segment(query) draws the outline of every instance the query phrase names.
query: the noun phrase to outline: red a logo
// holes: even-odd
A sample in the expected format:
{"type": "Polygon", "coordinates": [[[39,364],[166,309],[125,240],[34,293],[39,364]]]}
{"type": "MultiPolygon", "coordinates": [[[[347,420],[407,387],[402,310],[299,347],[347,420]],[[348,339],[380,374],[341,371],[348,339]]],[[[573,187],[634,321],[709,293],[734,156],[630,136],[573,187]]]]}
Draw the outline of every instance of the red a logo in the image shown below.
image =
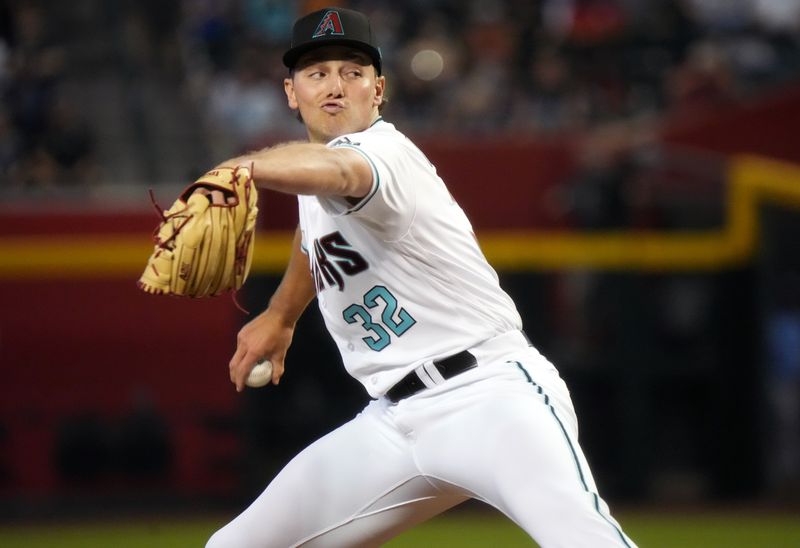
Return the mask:
{"type": "Polygon", "coordinates": [[[328,35],[343,35],[344,32],[340,17],[338,12],[334,10],[330,10],[325,13],[311,38],[316,38],[328,35]]]}

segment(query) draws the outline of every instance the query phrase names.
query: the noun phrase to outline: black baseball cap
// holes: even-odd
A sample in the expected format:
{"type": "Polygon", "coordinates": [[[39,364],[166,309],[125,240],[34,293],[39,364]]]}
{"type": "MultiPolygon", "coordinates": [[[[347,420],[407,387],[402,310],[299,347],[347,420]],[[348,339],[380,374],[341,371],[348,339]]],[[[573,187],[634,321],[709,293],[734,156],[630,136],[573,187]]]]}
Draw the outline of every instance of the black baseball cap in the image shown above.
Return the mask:
{"type": "Polygon", "coordinates": [[[318,47],[332,45],[340,45],[349,46],[360,50],[369,55],[379,76],[381,72],[381,53],[374,41],[369,19],[363,13],[350,9],[335,7],[330,7],[313,12],[298,19],[293,26],[291,47],[283,56],[283,64],[292,70],[300,56],[318,47]]]}

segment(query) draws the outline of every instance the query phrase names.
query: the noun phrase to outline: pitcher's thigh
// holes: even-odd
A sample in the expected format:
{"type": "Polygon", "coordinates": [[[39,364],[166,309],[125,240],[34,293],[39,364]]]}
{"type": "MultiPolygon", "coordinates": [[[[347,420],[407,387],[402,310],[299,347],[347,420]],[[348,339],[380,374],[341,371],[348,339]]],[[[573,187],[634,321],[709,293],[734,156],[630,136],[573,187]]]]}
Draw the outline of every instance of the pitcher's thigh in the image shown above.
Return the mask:
{"type": "Polygon", "coordinates": [[[632,547],[633,543],[627,538],[610,512],[606,503],[600,496],[587,461],[574,432],[567,427],[567,419],[560,416],[556,408],[548,402],[529,421],[522,420],[517,438],[511,442],[512,451],[499,458],[506,467],[497,477],[498,488],[496,505],[522,526],[544,547],[558,546],[595,548],[610,547],[632,547]],[[508,476],[516,476],[515,481],[508,476]]]}
{"type": "Polygon", "coordinates": [[[213,535],[206,546],[214,548],[278,547],[283,548],[306,543],[323,546],[331,539],[343,546],[370,545],[373,538],[384,538],[388,531],[403,530],[405,522],[414,523],[432,512],[437,513],[462,500],[450,500],[420,478],[403,440],[391,430],[387,430],[375,416],[363,414],[312,444],[293,459],[245,511],[213,535]]]}
{"type": "Polygon", "coordinates": [[[431,438],[438,447],[432,451],[428,450],[422,464],[435,470],[435,475],[464,487],[476,496],[499,509],[523,528],[542,546],[598,547],[611,546],[633,546],[609,514],[606,504],[600,497],[573,427],[574,417],[561,417],[557,409],[570,410],[571,406],[554,405],[550,396],[534,387],[532,393],[516,390],[488,395],[465,410],[442,431],[433,431],[431,438]]]}

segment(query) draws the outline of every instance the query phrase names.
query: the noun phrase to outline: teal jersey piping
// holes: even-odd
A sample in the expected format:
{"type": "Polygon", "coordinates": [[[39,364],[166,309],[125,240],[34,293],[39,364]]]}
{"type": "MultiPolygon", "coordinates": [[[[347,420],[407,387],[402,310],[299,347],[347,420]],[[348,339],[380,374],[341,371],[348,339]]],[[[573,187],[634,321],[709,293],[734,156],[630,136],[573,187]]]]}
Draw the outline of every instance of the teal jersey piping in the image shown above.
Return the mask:
{"type": "Polygon", "coordinates": [[[343,145],[338,145],[334,148],[349,148],[354,150],[361,154],[369,163],[373,173],[375,181],[369,193],[365,196],[356,204],[347,210],[345,214],[346,215],[356,212],[363,208],[377,192],[380,186],[380,176],[377,167],[371,158],[362,150],[354,145],[342,144],[343,145]]]}
{"type": "Polygon", "coordinates": [[[509,363],[515,364],[524,375],[528,383],[532,385],[543,398],[545,405],[547,405],[552,415],[558,424],[572,455],[582,487],[588,493],[593,497],[595,510],[607,523],[613,527],[626,547],[631,548],[631,545],[619,526],[609,519],[600,509],[598,493],[590,491],[586,482],[583,470],[573,443],[555,409],[550,403],[550,398],[541,386],[536,383],[524,367],[519,361],[509,361],[509,363]]]}

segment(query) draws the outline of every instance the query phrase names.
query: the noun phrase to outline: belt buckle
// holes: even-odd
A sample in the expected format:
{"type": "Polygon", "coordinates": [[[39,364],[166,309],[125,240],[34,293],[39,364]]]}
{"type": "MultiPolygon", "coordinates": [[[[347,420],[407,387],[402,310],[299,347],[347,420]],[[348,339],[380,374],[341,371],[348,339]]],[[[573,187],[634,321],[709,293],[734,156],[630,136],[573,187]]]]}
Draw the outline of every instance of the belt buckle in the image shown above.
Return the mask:
{"type": "Polygon", "coordinates": [[[466,350],[454,354],[422,365],[411,371],[386,392],[387,398],[394,403],[418,393],[424,389],[438,385],[464,372],[477,366],[477,360],[475,356],[466,350]],[[430,383],[424,381],[423,373],[430,379],[430,383]]]}

